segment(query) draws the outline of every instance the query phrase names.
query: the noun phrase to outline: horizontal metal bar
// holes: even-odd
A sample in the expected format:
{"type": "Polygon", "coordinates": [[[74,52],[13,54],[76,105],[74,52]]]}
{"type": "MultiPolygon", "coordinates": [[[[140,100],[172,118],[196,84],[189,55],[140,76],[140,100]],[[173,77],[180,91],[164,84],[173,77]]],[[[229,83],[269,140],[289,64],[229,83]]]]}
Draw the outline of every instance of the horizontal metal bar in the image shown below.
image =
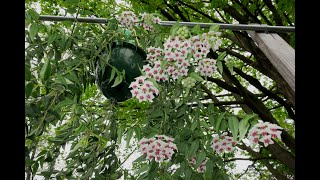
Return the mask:
{"type": "Polygon", "coordinates": [[[105,24],[109,21],[107,19],[103,18],[96,18],[80,17],[76,17],[78,18],[73,17],[57,16],[44,15],[40,15],[39,18],[39,20],[46,21],[70,21],[74,22],[89,23],[96,23],[105,24]]]}
{"type": "MultiPolygon", "coordinates": [[[[202,28],[208,28],[213,25],[215,24],[220,26],[220,29],[224,29],[241,31],[242,30],[246,31],[248,30],[253,31],[274,32],[295,32],[295,27],[293,26],[273,26],[257,24],[233,24],[215,23],[211,23],[191,22],[180,22],[178,23],[185,26],[192,27],[198,25],[202,28]]],[[[90,23],[97,23],[104,24],[108,22],[108,20],[104,18],[96,18],[80,17],[76,18],[74,17],[54,16],[44,15],[40,15],[39,20],[46,21],[66,21],[68,20],[73,22],[90,23]]],[[[159,24],[163,26],[170,26],[174,25],[177,21],[160,21],[159,24]]]]}
{"type": "MultiPolygon", "coordinates": [[[[247,31],[248,30],[256,31],[273,32],[293,32],[295,31],[295,27],[289,26],[271,26],[260,24],[235,24],[215,23],[211,23],[191,22],[179,22],[179,24],[192,27],[196,25],[198,25],[202,28],[208,28],[214,24],[219,25],[219,29],[223,29],[236,30],[240,31],[241,30],[247,31]]],[[[161,20],[160,25],[165,26],[171,26],[175,24],[177,22],[175,21],[162,21],[161,20]]]]}

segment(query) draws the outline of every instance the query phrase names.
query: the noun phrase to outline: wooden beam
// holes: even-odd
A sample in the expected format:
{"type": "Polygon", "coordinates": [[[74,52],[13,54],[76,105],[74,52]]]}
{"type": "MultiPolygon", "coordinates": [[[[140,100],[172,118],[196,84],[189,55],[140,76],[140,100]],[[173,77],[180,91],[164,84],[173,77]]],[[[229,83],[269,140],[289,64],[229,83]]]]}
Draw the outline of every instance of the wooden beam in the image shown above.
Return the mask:
{"type": "Polygon", "coordinates": [[[275,33],[266,33],[251,31],[247,31],[248,33],[262,51],[282,76],[288,83],[289,85],[293,90],[295,93],[295,50],[285,41],[277,34],[275,33]]]}

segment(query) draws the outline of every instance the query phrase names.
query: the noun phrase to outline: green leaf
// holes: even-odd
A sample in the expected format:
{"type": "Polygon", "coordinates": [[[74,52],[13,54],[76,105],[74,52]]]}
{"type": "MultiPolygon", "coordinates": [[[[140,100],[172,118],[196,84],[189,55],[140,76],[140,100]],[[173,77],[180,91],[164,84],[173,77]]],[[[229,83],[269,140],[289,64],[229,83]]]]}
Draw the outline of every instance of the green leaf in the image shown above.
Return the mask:
{"type": "Polygon", "coordinates": [[[30,27],[29,28],[29,34],[31,39],[35,39],[34,38],[38,32],[39,31],[39,27],[38,24],[34,23],[31,23],[30,27]]]}
{"type": "Polygon", "coordinates": [[[76,72],[72,71],[67,75],[67,79],[66,77],[67,81],[69,80],[73,82],[75,83],[73,83],[72,84],[76,83],[75,84],[81,85],[80,84],[80,83],[79,79],[75,73],[76,72]]]}
{"type": "Polygon", "coordinates": [[[76,8],[72,7],[70,9],[69,7],[66,11],[71,14],[76,13],[77,12],[76,8]]]}
{"type": "Polygon", "coordinates": [[[163,44],[161,40],[161,36],[156,36],[155,39],[155,47],[158,47],[163,48],[163,44]]]}
{"type": "Polygon", "coordinates": [[[185,90],[185,96],[189,96],[188,95],[190,91],[190,88],[188,86],[185,90]]]}
{"type": "Polygon", "coordinates": [[[148,81],[152,82],[154,86],[155,86],[158,90],[160,86],[159,85],[154,78],[149,78],[148,81]]]}
{"type": "Polygon", "coordinates": [[[129,128],[126,134],[126,147],[128,147],[131,139],[133,135],[133,131],[134,129],[130,127],[129,128]]]}
{"type": "Polygon", "coordinates": [[[188,166],[186,166],[186,168],[184,170],[185,177],[183,178],[186,180],[190,180],[191,178],[192,173],[192,169],[188,166]]]}
{"type": "Polygon", "coordinates": [[[201,152],[197,154],[196,159],[195,169],[196,168],[198,168],[201,163],[205,160],[206,156],[206,152],[205,151],[201,151],[201,152]]]}
{"type": "Polygon", "coordinates": [[[248,121],[252,118],[256,116],[255,114],[246,114],[244,118],[240,121],[239,126],[239,141],[243,139],[245,136],[250,126],[249,122],[248,121]]]}
{"type": "Polygon", "coordinates": [[[73,135],[77,135],[84,131],[86,128],[86,124],[84,123],[80,123],[80,125],[77,129],[76,127],[74,134],[73,132],[73,135]]]}
{"type": "Polygon", "coordinates": [[[55,83],[64,85],[66,88],[68,84],[65,77],[59,74],[56,74],[55,81],[55,83]]]}
{"type": "Polygon", "coordinates": [[[206,168],[205,173],[206,179],[213,179],[213,173],[214,163],[210,158],[206,163],[206,168]]]}
{"type": "Polygon", "coordinates": [[[191,52],[187,54],[187,56],[186,60],[190,60],[193,56],[193,52],[192,54],[191,52]]]}
{"type": "Polygon", "coordinates": [[[30,81],[32,76],[30,69],[30,67],[26,66],[25,67],[25,79],[26,81],[30,81]]]}
{"type": "Polygon", "coordinates": [[[188,157],[186,158],[190,159],[195,155],[199,147],[199,140],[198,139],[194,140],[191,144],[190,149],[188,152],[188,157]]]}
{"type": "Polygon", "coordinates": [[[118,21],[114,18],[110,19],[108,22],[107,29],[114,30],[116,30],[118,27],[118,21]]]}
{"type": "Polygon", "coordinates": [[[229,64],[227,65],[228,69],[232,75],[234,75],[233,66],[232,64],[229,64]]]}
{"type": "MultiPolygon", "coordinates": [[[[139,169],[139,170],[134,173],[135,174],[137,175],[142,173],[143,172],[148,171],[149,167],[149,164],[146,164],[139,169]]],[[[145,157],[144,158],[145,160],[145,157]]]]}
{"type": "Polygon", "coordinates": [[[45,63],[41,69],[40,74],[40,80],[41,78],[44,82],[45,81],[49,78],[51,74],[51,70],[50,59],[47,59],[45,62],[45,63]]]}
{"type": "Polygon", "coordinates": [[[198,121],[196,120],[194,120],[191,126],[191,131],[194,131],[196,128],[198,124],[198,121]]]}
{"type": "Polygon", "coordinates": [[[226,51],[225,51],[221,53],[219,53],[217,60],[217,61],[221,61],[225,58],[226,54],[226,51]]]}
{"type": "Polygon", "coordinates": [[[53,43],[56,38],[57,38],[58,34],[56,33],[51,34],[48,38],[47,46],[48,44],[48,46],[53,43]]]}
{"type": "Polygon", "coordinates": [[[141,139],[141,128],[137,126],[134,127],[134,131],[136,135],[136,137],[137,139],[141,139]]]}
{"type": "Polygon", "coordinates": [[[110,87],[114,87],[118,85],[122,82],[123,78],[122,75],[118,74],[118,76],[116,78],[114,84],[110,87]]]}
{"type": "Polygon", "coordinates": [[[169,62],[165,60],[161,62],[161,68],[162,70],[166,68],[168,63],[169,62]]]}
{"type": "Polygon", "coordinates": [[[74,147],[70,152],[69,155],[76,151],[77,150],[81,147],[82,147],[82,144],[81,139],[74,147]]]}
{"type": "Polygon", "coordinates": [[[195,72],[191,72],[193,73],[190,73],[190,77],[191,77],[197,80],[198,81],[203,82],[201,81],[205,81],[204,80],[200,75],[195,72]]]}
{"type": "Polygon", "coordinates": [[[209,129],[210,128],[206,122],[204,121],[200,121],[200,125],[201,125],[205,128],[209,129]]]}
{"type": "Polygon", "coordinates": [[[222,62],[220,61],[216,61],[217,67],[221,74],[223,73],[223,71],[222,62]]]}
{"type": "Polygon", "coordinates": [[[219,129],[222,131],[226,131],[228,127],[228,121],[227,123],[226,119],[223,119],[222,121],[219,129]]]}
{"type": "Polygon", "coordinates": [[[32,173],[34,176],[37,172],[39,167],[39,163],[37,162],[35,162],[32,167],[32,173]]]}
{"type": "Polygon", "coordinates": [[[210,115],[209,118],[210,125],[215,128],[215,119],[213,115],[210,115]]]}
{"type": "Polygon", "coordinates": [[[216,119],[214,125],[215,130],[217,133],[220,129],[220,127],[222,120],[224,117],[226,113],[227,112],[223,112],[219,114],[216,119]]]}
{"type": "Polygon", "coordinates": [[[29,9],[28,12],[32,19],[37,20],[39,19],[39,14],[35,11],[33,9],[29,9]]]}
{"type": "Polygon", "coordinates": [[[174,35],[177,30],[178,30],[180,26],[179,21],[175,21],[177,22],[171,27],[170,31],[170,35],[174,35]]]}
{"type": "Polygon", "coordinates": [[[138,163],[146,160],[145,155],[142,155],[140,156],[133,161],[132,163],[138,163]]]}
{"type": "Polygon", "coordinates": [[[65,0],[64,3],[69,4],[76,4],[80,1],[78,0],[65,0]]]}
{"type": "Polygon", "coordinates": [[[114,67],[112,67],[112,69],[110,77],[108,84],[112,81],[116,73],[116,71],[114,67]]]}
{"type": "Polygon", "coordinates": [[[228,120],[229,127],[232,133],[233,137],[233,138],[236,142],[238,134],[239,122],[236,116],[230,116],[229,115],[228,120]]]}
{"type": "Polygon", "coordinates": [[[192,33],[196,34],[200,34],[201,32],[200,24],[199,26],[198,24],[194,26],[191,30],[192,33]]]}
{"type": "Polygon", "coordinates": [[[120,127],[118,128],[117,129],[117,137],[118,143],[121,143],[121,141],[123,133],[123,129],[124,128],[120,127]]]}
{"type": "Polygon", "coordinates": [[[25,95],[27,99],[31,94],[34,86],[34,83],[33,82],[29,82],[25,87],[25,95]]]}
{"type": "Polygon", "coordinates": [[[212,31],[217,32],[218,31],[220,26],[217,24],[212,24],[214,25],[210,26],[209,31],[212,31]]]}

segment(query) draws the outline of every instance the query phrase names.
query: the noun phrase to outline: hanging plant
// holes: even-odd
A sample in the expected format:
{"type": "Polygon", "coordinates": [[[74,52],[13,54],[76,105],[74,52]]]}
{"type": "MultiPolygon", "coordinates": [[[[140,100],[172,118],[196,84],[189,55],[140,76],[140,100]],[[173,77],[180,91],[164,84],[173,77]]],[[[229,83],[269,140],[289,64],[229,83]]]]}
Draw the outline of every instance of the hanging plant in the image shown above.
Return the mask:
{"type": "MultiPolygon", "coordinates": [[[[125,38],[124,42],[118,40],[111,42],[111,47],[103,49],[101,54],[100,59],[106,59],[107,63],[104,67],[100,62],[104,60],[98,60],[96,64],[96,81],[99,88],[105,97],[112,100],[117,102],[121,102],[130,99],[132,96],[130,92],[129,85],[133,82],[135,78],[141,75],[141,70],[142,66],[146,64],[146,54],[142,48],[129,42],[134,41],[128,37],[127,41],[125,38]]],[[[119,25],[123,26],[125,35],[131,36],[131,31],[135,32],[135,28],[142,28],[148,31],[153,31],[153,25],[159,22],[160,19],[150,14],[145,13],[141,15],[141,19],[132,12],[130,11],[124,11],[116,18],[119,22],[119,25]]]]}

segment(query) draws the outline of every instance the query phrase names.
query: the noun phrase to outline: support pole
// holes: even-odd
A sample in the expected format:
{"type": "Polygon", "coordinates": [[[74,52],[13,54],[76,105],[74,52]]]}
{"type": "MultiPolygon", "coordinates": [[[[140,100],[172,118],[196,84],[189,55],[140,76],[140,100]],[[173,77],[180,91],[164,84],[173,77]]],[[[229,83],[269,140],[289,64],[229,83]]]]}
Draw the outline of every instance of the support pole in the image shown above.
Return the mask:
{"type": "Polygon", "coordinates": [[[295,92],[295,50],[284,40],[277,34],[275,33],[261,33],[253,31],[247,31],[248,33],[262,51],[270,61],[273,65],[287,82],[294,92],[295,92]]]}

